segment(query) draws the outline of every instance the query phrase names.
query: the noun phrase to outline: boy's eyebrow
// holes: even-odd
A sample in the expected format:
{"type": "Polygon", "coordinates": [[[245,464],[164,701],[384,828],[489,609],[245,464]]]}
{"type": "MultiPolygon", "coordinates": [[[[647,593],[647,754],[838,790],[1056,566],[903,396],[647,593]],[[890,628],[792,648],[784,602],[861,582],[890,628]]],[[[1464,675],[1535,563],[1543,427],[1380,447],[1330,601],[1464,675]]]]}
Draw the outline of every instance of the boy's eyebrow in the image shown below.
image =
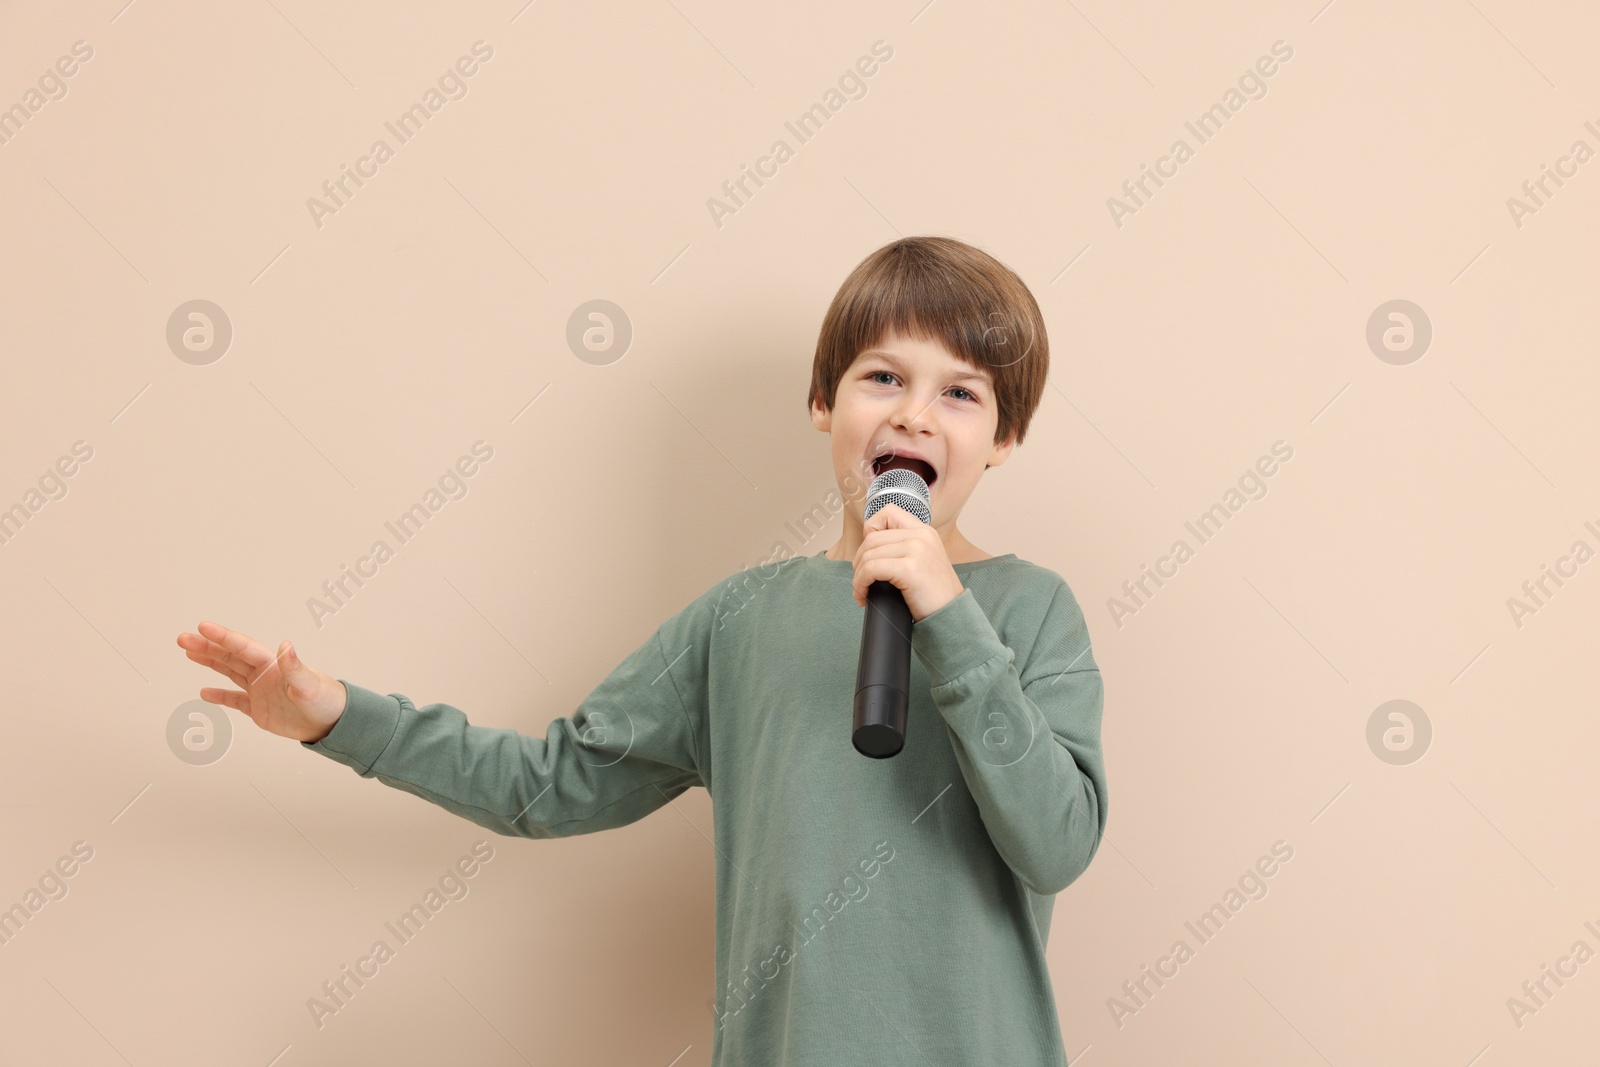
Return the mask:
{"type": "MultiPolygon", "coordinates": [[[[862,352],[862,357],[877,357],[905,370],[907,363],[894,353],[880,349],[873,349],[862,352]]],[[[953,379],[975,381],[990,384],[991,380],[989,375],[966,371],[954,371],[946,375],[953,379]]]]}

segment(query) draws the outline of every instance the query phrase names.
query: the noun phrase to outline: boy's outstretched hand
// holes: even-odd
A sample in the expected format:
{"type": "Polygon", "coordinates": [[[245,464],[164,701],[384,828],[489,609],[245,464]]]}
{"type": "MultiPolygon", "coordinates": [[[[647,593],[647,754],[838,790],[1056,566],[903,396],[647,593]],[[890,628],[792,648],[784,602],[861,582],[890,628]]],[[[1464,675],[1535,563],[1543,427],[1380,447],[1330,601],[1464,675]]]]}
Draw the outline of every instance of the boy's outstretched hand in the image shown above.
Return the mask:
{"type": "Polygon", "coordinates": [[[202,687],[199,694],[204,701],[228,706],[247,715],[258,726],[274,734],[304,742],[317,742],[329,733],[346,708],[347,691],[339,680],[301,663],[292,644],[286,639],[275,654],[247,635],[205,620],[198,625],[199,633],[182,633],[176,639],[191,660],[224,674],[243,691],[202,687]]]}
{"type": "Polygon", "coordinates": [[[853,559],[852,593],[857,604],[865,606],[867,591],[875,580],[887,580],[900,590],[914,622],[921,620],[959,596],[965,588],[954,570],[940,536],[936,530],[896,504],[890,503],[879,510],[863,525],[863,539],[853,559]]]}

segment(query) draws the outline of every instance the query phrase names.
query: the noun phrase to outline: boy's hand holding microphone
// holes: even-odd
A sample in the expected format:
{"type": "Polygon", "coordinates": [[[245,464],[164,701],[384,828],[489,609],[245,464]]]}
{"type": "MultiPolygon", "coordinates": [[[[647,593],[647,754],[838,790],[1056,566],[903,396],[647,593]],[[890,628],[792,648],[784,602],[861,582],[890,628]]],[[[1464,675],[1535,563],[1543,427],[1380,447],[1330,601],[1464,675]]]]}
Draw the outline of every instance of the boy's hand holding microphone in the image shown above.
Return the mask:
{"type": "Polygon", "coordinates": [[[961,594],[965,588],[949,559],[948,552],[936,530],[900,505],[892,502],[883,506],[864,523],[862,540],[853,559],[852,595],[857,606],[867,605],[867,592],[876,580],[887,581],[899,589],[915,623],[940,609],[961,594]]]}
{"type": "Polygon", "coordinates": [[[199,633],[181,633],[176,640],[191,660],[227,676],[241,691],[212,688],[199,690],[204,701],[228,706],[247,715],[256,725],[271,733],[302,742],[318,742],[330,732],[346,708],[347,690],[339,680],[301,663],[292,644],[286,640],[279,646],[276,656],[255,639],[207,620],[198,625],[199,633]]]}

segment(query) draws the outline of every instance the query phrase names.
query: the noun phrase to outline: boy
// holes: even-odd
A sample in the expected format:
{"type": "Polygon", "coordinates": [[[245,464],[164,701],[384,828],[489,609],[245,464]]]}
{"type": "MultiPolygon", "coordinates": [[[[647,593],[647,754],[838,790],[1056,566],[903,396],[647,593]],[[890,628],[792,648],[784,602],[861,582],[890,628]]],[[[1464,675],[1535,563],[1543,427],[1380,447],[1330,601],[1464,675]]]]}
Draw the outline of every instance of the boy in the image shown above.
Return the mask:
{"type": "Polygon", "coordinates": [[[835,296],[821,328],[808,402],[815,427],[830,434],[832,461],[844,500],[843,536],[828,549],[744,570],[689,603],[612,671],[569,717],[555,718],[543,739],[472,725],[457,708],[382,694],[304,666],[287,640],[274,656],[252,639],[208,622],[178,640],[192,659],[228,675],[244,692],[203,688],[202,698],[243,711],[261,727],[502,834],[549,839],[638,821],[695,785],[713,794],[717,879],[713,1065],[1064,1065],[1066,1060],[1044,954],[1055,896],[1089,866],[1106,825],[1106,785],[1099,733],[1104,692],[1082,613],[1065,581],[1049,569],[977,548],[956,529],[956,518],[986,468],[1001,465],[1024,436],[1045,384],[1049,353],[1041,313],[1020,278],[984,252],[946,237],[897,240],[861,262],[835,296]],[[896,757],[875,761],[853,751],[849,731],[867,589],[877,579],[899,587],[914,618],[907,737],[896,757]],[[931,526],[892,504],[861,522],[866,486],[888,464],[916,468],[930,485],[931,526]]]}

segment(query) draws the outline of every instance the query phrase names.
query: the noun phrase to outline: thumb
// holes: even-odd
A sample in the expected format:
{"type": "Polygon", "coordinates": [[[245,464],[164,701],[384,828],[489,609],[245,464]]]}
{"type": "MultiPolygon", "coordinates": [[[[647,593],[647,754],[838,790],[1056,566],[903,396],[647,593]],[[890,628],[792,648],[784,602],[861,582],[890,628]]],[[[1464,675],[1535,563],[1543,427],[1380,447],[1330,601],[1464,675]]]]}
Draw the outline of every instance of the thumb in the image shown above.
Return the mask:
{"type": "Polygon", "coordinates": [[[296,651],[291,642],[285,640],[280,648],[280,660],[286,685],[291,694],[298,697],[306,695],[307,683],[307,670],[299,659],[296,651]]]}

